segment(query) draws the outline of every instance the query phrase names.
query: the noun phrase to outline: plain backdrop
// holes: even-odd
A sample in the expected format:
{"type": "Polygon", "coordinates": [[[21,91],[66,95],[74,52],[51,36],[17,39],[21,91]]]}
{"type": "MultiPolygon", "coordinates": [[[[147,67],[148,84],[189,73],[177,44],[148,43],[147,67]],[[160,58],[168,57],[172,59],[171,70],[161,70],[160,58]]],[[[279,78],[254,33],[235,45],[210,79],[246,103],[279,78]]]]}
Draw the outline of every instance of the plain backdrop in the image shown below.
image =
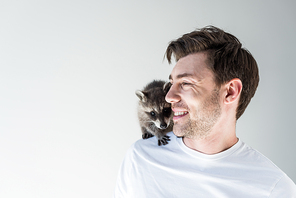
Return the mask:
{"type": "Polygon", "coordinates": [[[234,34],[253,55],[258,63],[260,71],[260,83],[256,94],[246,111],[237,123],[237,133],[239,138],[268,157],[296,183],[296,147],[295,140],[296,104],[295,81],[296,61],[295,56],[296,36],[296,2],[292,0],[250,0],[246,1],[228,0],[149,0],[144,1],[128,0],[105,1],[101,0],[12,0],[8,1],[0,0],[0,170],[0,197],[6,198],[19,197],[25,198],[104,197],[111,197],[115,186],[118,170],[125,153],[132,143],[141,138],[141,134],[136,113],[137,100],[135,90],[140,89],[153,79],[167,80],[174,65],[169,65],[163,58],[168,43],[184,34],[207,25],[214,25],[234,34]]]}

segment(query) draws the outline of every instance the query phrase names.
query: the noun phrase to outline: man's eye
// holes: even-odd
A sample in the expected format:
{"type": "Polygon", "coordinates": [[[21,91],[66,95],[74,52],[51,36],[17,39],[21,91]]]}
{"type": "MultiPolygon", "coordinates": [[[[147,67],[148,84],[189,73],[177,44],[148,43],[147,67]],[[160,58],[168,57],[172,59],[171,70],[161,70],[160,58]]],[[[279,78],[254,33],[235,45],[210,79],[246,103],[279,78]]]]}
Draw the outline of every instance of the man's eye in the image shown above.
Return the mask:
{"type": "Polygon", "coordinates": [[[184,86],[188,86],[192,84],[191,83],[183,82],[181,84],[182,89],[184,86]]]}

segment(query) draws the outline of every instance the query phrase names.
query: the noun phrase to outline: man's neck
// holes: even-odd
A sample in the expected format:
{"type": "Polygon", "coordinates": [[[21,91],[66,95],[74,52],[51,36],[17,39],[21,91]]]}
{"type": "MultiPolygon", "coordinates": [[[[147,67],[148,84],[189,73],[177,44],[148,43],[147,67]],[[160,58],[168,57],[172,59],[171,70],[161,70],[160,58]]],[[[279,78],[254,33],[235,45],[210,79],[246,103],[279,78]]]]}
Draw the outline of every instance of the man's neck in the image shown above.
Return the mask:
{"type": "Polygon", "coordinates": [[[191,138],[183,137],[183,141],[186,146],[192,149],[202,153],[210,155],[219,153],[228,149],[234,145],[238,142],[238,138],[236,137],[235,133],[231,133],[231,135],[225,135],[225,134],[220,136],[216,134],[217,135],[210,135],[204,138],[200,139],[195,139],[191,138]]]}

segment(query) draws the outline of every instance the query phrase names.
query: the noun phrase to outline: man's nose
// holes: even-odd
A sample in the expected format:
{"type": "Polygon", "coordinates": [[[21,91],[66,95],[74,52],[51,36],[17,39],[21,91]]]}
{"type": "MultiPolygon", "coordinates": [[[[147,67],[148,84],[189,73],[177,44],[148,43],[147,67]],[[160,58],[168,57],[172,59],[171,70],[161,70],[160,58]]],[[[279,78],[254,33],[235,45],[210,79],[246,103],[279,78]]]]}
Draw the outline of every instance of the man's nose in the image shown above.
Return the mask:
{"type": "Polygon", "coordinates": [[[167,94],[166,95],[165,100],[169,103],[174,103],[179,102],[181,98],[180,97],[178,93],[177,87],[174,85],[172,85],[169,90],[167,94]]]}

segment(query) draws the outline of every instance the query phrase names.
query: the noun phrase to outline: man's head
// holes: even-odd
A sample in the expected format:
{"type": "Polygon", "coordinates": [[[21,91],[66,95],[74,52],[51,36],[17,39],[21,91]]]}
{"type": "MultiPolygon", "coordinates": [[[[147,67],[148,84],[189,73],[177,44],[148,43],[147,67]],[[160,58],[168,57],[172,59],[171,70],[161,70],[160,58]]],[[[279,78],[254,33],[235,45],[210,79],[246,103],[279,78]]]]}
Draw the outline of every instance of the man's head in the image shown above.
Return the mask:
{"type": "Polygon", "coordinates": [[[204,52],[199,52],[197,53],[188,55],[179,59],[179,60],[173,69],[170,76],[171,87],[166,96],[167,102],[171,103],[171,107],[174,112],[174,128],[173,130],[176,136],[185,137],[192,139],[202,139],[208,136],[211,132],[216,124],[222,121],[221,118],[222,110],[221,106],[222,102],[221,91],[216,85],[213,72],[207,68],[207,54],[204,52]]]}
{"type": "Polygon", "coordinates": [[[204,52],[207,56],[206,61],[208,69],[213,72],[215,84],[218,87],[234,79],[239,79],[242,83],[242,92],[241,90],[238,106],[236,112],[236,120],[242,115],[256,91],[259,81],[259,74],[257,64],[250,52],[243,48],[238,39],[234,36],[218,28],[210,26],[185,34],[180,38],[170,43],[166,51],[166,56],[170,64],[171,62],[172,54],[177,61],[189,55],[199,52],[204,52]]]}

